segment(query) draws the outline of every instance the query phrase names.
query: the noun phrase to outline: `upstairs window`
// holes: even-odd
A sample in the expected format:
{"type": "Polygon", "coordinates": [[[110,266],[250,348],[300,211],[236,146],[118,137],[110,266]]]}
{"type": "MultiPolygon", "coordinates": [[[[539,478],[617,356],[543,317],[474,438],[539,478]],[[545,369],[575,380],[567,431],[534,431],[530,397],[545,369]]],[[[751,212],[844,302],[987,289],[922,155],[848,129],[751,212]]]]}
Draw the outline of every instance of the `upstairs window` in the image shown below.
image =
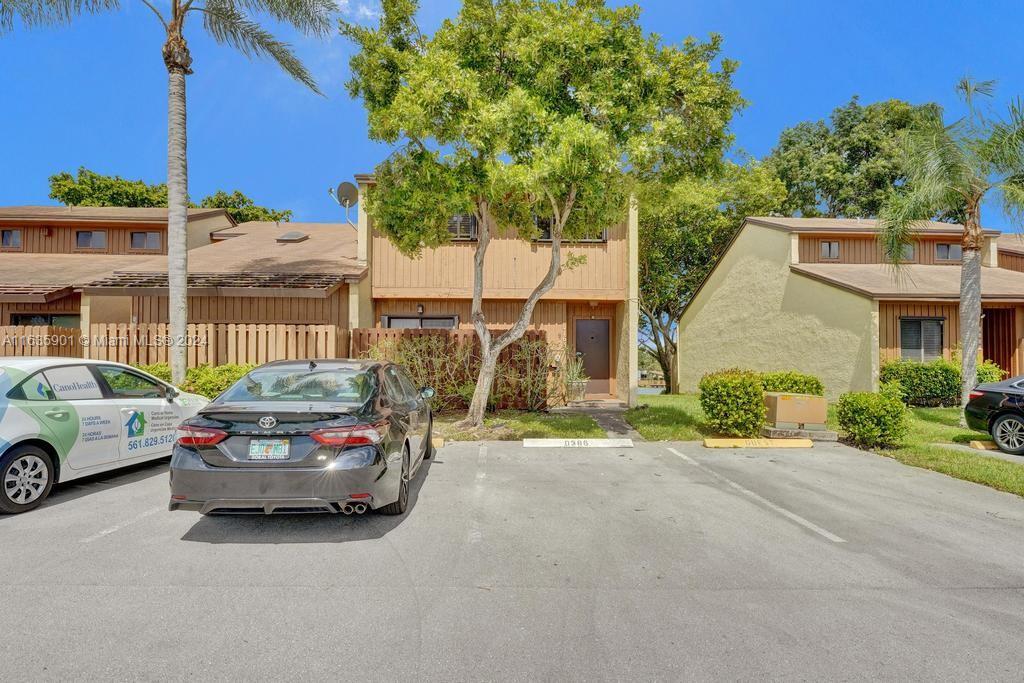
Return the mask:
{"type": "MultiPolygon", "coordinates": [[[[534,223],[541,234],[535,239],[538,241],[551,241],[551,231],[552,217],[534,217],[534,223]]],[[[607,242],[608,236],[608,232],[606,228],[596,236],[580,238],[572,241],[572,243],[600,243],[607,242]]],[[[563,240],[563,242],[568,242],[568,240],[563,240]]]]}
{"type": "Polygon", "coordinates": [[[161,232],[136,232],[132,231],[130,237],[130,248],[134,250],[144,250],[157,251],[161,249],[161,232]]]}
{"type": "Polygon", "coordinates": [[[950,243],[938,243],[936,246],[936,259],[944,261],[958,261],[962,260],[962,247],[960,244],[950,243]]]}
{"type": "Polygon", "coordinates": [[[427,316],[415,314],[416,315],[388,315],[382,316],[382,327],[389,329],[455,329],[458,325],[458,315],[439,315],[427,316]]]}
{"type": "Polygon", "coordinates": [[[944,319],[938,318],[900,318],[900,347],[902,359],[925,362],[943,358],[943,331],[944,319]]]}
{"type": "Polygon", "coordinates": [[[451,218],[449,222],[448,227],[452,240],[459,241],[469,241],[476,240],[478,236],[477,223],[476,216],[471,214],[459,214],[451,218]]]}
{"type": "Polygon", "coordinates": [[[903,244],[901,252],[901,261],[911,262],[916,260],[916,249],[914,244],[903,244]]]}
{"type": "Polygon", "coordinates": [[[828,241],[824,240],[820,242],[820,260],[839,260],[839,241],[828,241]]]}
{"type": "Polygon", "coordinates": [[[76,247],[79,249],[105,249],[107,245],[106,235],[106,231],[100,230],[92,231],[76,231],[76,247]]]}
{"type": "Polygon", "coordinates": [[[21,234],[21,230],[15,229],[5,229],[0,232],[0,247],[7,249],[20,249],[22,245],[21,234]]]}

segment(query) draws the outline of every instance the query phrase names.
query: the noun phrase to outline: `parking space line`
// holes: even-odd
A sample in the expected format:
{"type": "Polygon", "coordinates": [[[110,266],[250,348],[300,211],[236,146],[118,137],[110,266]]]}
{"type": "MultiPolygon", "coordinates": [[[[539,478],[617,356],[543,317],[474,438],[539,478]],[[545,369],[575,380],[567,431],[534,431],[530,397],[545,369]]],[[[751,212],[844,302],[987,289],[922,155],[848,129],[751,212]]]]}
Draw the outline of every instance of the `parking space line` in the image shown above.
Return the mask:
{"type": "Polygon", "coordinates": [[[144,519],[166,509],[163,507],[156,507],[147,510],[131,519],[123,521],[115,525],[102,530],[88,537],[81,539],[81,543],[89,543],[116,532],[128,526],[144,519]]]}
{"type": "Polygon", "coordinates": [[[800,516],[778,505],[707,467],[672,447],[667,447],[668,450],[689,464],[700,469],[726,484],[737,491],[766,507],[803,527],[816,533],[834,543],[846,543],[845,539],[838,536],[800,516]]]}

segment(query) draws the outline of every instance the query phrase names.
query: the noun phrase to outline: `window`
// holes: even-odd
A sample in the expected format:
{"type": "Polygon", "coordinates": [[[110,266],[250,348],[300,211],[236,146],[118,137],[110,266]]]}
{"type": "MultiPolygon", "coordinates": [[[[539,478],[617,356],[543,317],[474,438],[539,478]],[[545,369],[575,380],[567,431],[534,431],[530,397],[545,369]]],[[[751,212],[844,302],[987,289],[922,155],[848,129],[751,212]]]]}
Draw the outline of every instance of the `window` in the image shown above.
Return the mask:
{"type": "Polygon", "coordinates": [[[904,261],[914,261],[916,252],[914,244],[902,244],[901,259],[904,261]]]}
{"type": "Polygon", "coordinates": [[[78,328],[80,325],[80,315],[58,314],[26,313],[12,313],[10,317],[10,325],[47,326],[51,326],[69,328],[78,328]]]}
{"type": "Polygon", "coordinates": [[[25,380],[8,394],[9,398],[36,401],[54,400],[55,396],[48,382],[42,372],[38,372],[25,380]]]}
{"type": "Polygon", "coordinates": [[[943,331],[944,319],[934,318],[900,318],[900,343],[902,359],[925,362],[941,358],[943,354],[943,331]]]}
{"type": "Polygon", "coordinates": [[[416,401],[419,397],[419,391],[412,380],[407,373],[407,372],[400,368],[396,368],[396,373],[403,390],[409,401],[416,401]]]}
{"type": "Polygon", "coordinates": [[[445,315],[439,316],[403,315],[392,316],[388,315],[382,317],[382,327],[392,329],[455,329],[458,325],[458,316],[445,315]]]}
{"type": "Polygon", "coordinates": [[[820,258],[823,260],[839,260],[839,241],[823,241],[820,242],[820,258]]]}
{"type": "Polygon", "coordinates": [[[98,370],[109,388],[114,398],[162,398],[165,394],[164,386],[125,369],[112,366],[98,366],[98,370]]]}
{"type": "Polygon", "coordinates": [[[106,231],[98,230],[94,231],[76,231],[76,245],[78,249],[106,249],[106,231]]]}
{"type": "Polygon", "coordinates": [[[938,243],[936,246],[936,259],[946,261],[960,261],[962,258],[962,247],[960,244],[948,243],[938,243]]]}
{"type": "Polygon", "coordinates": [[[130,245],[132,250],[151,250],[155,251],[161,249],[161,232],[131,232],[130,239],[130,245]]]}
{"type": "Polygon", "coordinates": [[[21,239],[21,230],[13,229],[5,229],[0,232],[0,247],[7,249],[20,249],[22,244],[21,239]]]}
{"type": "Polygon", "coordinates": [[[99,385],[89,368],[84,365],[51,368],[44,371],[45,378],[48,382],[56,399],[61,400],[86,400],[103,398],[99,385]]]}
{"type": "Polygon", "coordinates": [[[453,240],[462,241],[469,241],[477,239],[478,235],[477,228],[477,220],[474,214],[459,214],[451,218],[448,225],[449,231],[453,240]]]}
{"type": "Polygon", "coordinates": [[[361,405],[372,396],[376,386],[375,377],[360,367],[338,366],[290,367],[272,366],[264,369],[257,368],[246,375],[215,399],[214,403],[293,401],[301,402],[314,401],[324,401],[361,405]]]}

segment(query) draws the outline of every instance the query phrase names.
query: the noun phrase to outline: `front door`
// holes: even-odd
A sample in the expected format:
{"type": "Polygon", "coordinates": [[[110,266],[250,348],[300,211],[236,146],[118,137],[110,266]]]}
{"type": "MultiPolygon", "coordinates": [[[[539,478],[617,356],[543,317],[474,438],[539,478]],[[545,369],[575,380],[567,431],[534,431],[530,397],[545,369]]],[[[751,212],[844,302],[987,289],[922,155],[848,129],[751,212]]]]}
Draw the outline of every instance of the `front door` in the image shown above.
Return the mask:
{"type": "Polygon", "coordinates": [[[1013,373],[1012,361],[1017,345],[1015,331],[1016,327],[1015,312],[1014,308],[996,308],[992,309],[984,309],[982,323],[982,347],[985,360],[991,360],[1008,373],[1013,373]]]}
{"type": "Polygon", "coordinates": [[[610,337],[610,319],[577,319],[575,327],[575,346],[577,354],[582,354],[584,370],[590,379],[587,386],[587,394],[611,394],[610,378],[611,374],[610,337]]]}

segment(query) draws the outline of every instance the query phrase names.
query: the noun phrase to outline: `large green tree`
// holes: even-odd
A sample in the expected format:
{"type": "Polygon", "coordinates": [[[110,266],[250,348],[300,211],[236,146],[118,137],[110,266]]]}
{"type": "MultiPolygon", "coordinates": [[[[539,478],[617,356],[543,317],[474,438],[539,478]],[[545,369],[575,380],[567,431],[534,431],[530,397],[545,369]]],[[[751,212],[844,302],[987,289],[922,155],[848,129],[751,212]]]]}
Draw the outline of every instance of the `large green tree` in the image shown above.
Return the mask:
{"type": "Polygon", "coordinates": [[[651,184],[641,197],[639,235],[641,257],[639,263],[641,341],[652,351],[665,375],[667,393],[674,393],[677,362],[677,325],[684,309],[746,216],[771,214],[781,209],[787,196],[784,185],[768,166],[752,162],[745,165],[727,163],[719,174],[701,178],[686,178],[666,187],[651,184]]]}
{"type": "Polygon", "coordinates": [[[977,363],[981,334],[981,272],[983,237],[981,212],[983,203],[989,195],[998,195],[1007,214],[1019,221],[1024,217],[1024,105],[1017,99],[1011,104],[1005,117],[997,117],[980,105],[979,99],[992,97],[994,86],[992,81],[978,82],[964,78],[956,87],[967,106],[968,115],[945,125],[941,110],[934,109],[901,137],[901,168],[907,179],[905,186],[893,190],[879,212],[880,237],[889,260],[899,269],[904,245],[909,243],[921,222],[946,214],[963,213],[962,256],[959,314],[961,336],[962,376],[961,408],[965,405],[976,381],[977,363]]]}
{"type": "Polygon", "coordinates": [[[788,215],[843,217],[874,217],[892,188],[905,180],[900,163],[899,136],[917,121],[935,111],[935,105],[917,106],[895,99],[862,106],[854,96],[850,102],[833,110],[828,122],[822,120],[803,122],[783,131],[777,145],[765,160],[785,184],[788,196],[782,211],[788,215]]]}
{"type": "Polygon", "coordinates": [[[704,173],[730,141],[725,128],[740,100],[730,81],[735,64],[725,60],[712,69],[721,47],[718,37],[705,44],[691,39],[681,46],[666,46],[640,28],[638,7],[610,8],[602,0],[465,0],[456,18],[445,21],[433,36],[421,34],[415,22],[415,0],[384,0],[379,26],[370,28],[342,22],[342,32],[359,48],[351,60],[350,92],[365,103],[371,137],[397,146],[393,154],[376,168],[376,182],[365,202],[377,228],[409,256],[449,241],[448,222],[454,214],[472,214],[477,219],[471,318],[481,345],[481,368],[465,423],[471,427],[482,424],[499,353],[524,335],[538,300],[553,287],[561,271],[579,259],[563,252],[563,244],[596,234],[625,217],[635,178],[669,174],[704,173]],[[485,255],[493,236],[504,232],[530,241],[541,236],[541,225],[550,239],[540,250],[549,252],[549,266],[521,306],[517,321],[503,334],[493,337],[483,311],[485,255]]]}
{"type": "MultiPolygon", "coordinates": [[[[274,21],[288,24],[307,34],[323,36],[330,30],[330,14],[335,8],[334,0],[170,0],[162,10],[149,0],[141,0],[157,19],[164,32],[161,53],[168,76],[168,256],[169,332],[176,343],[171,346],[170,357],[173,380],[178,383],[184,381],[187,359],[184,343],[187,326],[187,267],[186,234],[188,200],[186,144],[186,76],[192,73],[192,55],[185,38],[185,26],[190,18],[201,19],[203,26],[216,42],[229,45],[249,57],[270,57],[287,73],[319,94],[315,80],[287,43],[278,39],[255,19],[253,15],[262,15],[274,21]]],[[[0,10],[0,30],[11,26],[18,17],[28,26],[67,23],[74,17],[84,12],[119,9],[121,0],[3,0],[0,10]]]]}
{"type": "MultiPolygon", "coordinates": [[[[168,207],[168,189],[165,183],[151,184],[143,180],[132,180],[113,175],[103,175],[80,166],[75,175],[65,171],[49,177],[50,198],[69,206],[164,207],[168,207]]],[[[257,206],[253,200],[237,189],[230,193],[219,190],[201,201],[199,206],[205,208],[225,208],[236,222],[257,221],[289,221],[293,212],[289,210],[280,210],[257,206]]]]}

